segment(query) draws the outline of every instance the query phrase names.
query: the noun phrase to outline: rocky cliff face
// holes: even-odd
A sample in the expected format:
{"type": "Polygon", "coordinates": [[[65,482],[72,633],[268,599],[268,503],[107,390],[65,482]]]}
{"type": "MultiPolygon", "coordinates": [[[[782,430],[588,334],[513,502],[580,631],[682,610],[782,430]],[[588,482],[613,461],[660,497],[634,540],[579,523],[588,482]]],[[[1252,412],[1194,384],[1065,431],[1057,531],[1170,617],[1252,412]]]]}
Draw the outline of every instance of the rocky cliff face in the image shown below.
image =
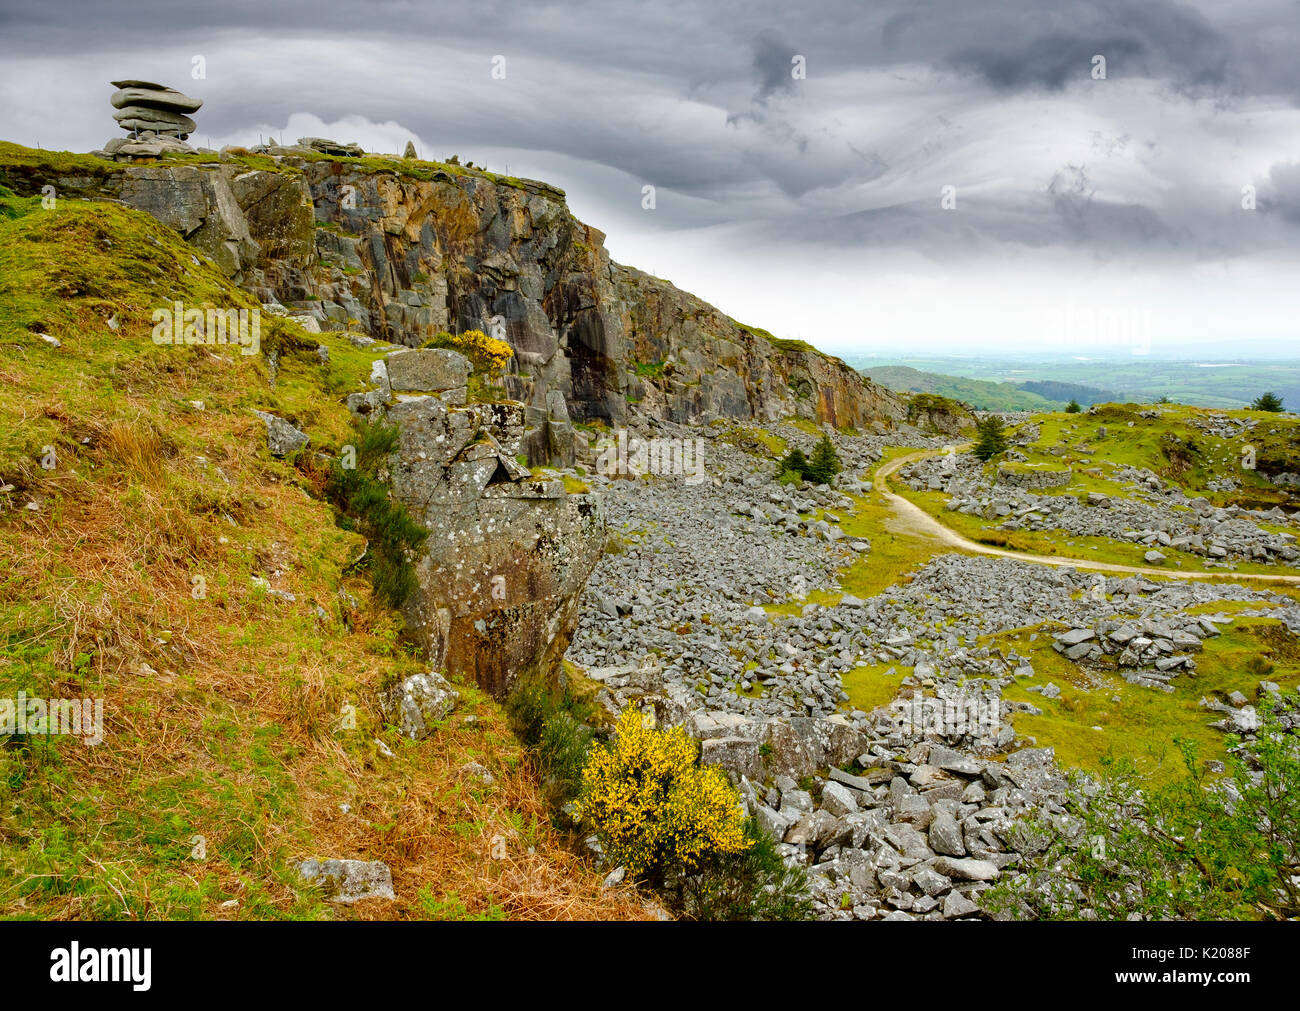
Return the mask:
{"type": "MultiPolygon", "coordinates": [[[[323,325],[359,326],[372,335],[414,347],[442,330],[481,329],[505,338],[516,351],[507,391],[534,409],[533,425],[544,421],[547,393],[560,390],[574,419],[621,425],[637,414],[678,422],[707,421],[714,417],[771,419],[794,414],[846,428],[903,417],[895,396],[861,379],[852,369],[805,346],[783,347],[668,283],[609,261],[602,232],[578,222],[568,211],[562,192],[540,183],[432,170],[426,179],[334,161],[288,160],[303,173],[291,184],[309,195],[318,228],[313,252],[301,247],[266,264],[263,296],[301,305],[319,314],[323,325]]],[[[259,237],[262,222],[252,221],[250,228],[259,237]]],[[[298,203],[281,197],[281,208],[298,203]]]]}
{"type": "Polygon", "coordinates": [[[973,433],[977,420],[972,410],[965,404],[936,394],[918,393],[910,396],[906,402],[906,415],[908,423],[927,432],[953,436],[973,433]]]}
{"type": "Polygon", "coordinates": [[[864,379],[839,359],[829,357],[800,342],[776,341],[761,330],[741,325],[710,305],[666,282],[625,266],[610,265],[618,312],[616,330],[627,349],[621,361],[628,370],[628,395],[646,416],[682,423],[705,422],[714,417],[751,418],[766,421],[794,415],[847,429],[891,424],[906,415],[897,395],[864,379]],[[651,378],[641,378],[635,365],[650,365],[651,378]]]}
{"type": "MultiPolygon", "coordinates": [[[[419,346],[442,330],[481,329],[508,341],[516,353],[507,378],[507,393],[530,409],[526,421],[533,430],[566,425],[547,395],[558,390],[572,419],[622,425],[641,417],[683,423],[706,422],[716,417],[769,420],[790,414],[841,427],[888,425],[906,416],[898,397],[805,344],[775,340],[666,282],[609,260],[602,233],[574,219],[560,190],[541,183],[429,163],[325,158],[297,148],[272,148],[270,156],[204,164],[130,165],[88,176],[9,173],[15,185],[35,191],[52,180],[62,193],[114,198],[147,211],[174,227],[265,303],[276,301],[314,315],[326,329],[353,329],[400,345],[419,346]]],[[[563,432],[524,442],[535,463],[572,454],[563,432]]]]}

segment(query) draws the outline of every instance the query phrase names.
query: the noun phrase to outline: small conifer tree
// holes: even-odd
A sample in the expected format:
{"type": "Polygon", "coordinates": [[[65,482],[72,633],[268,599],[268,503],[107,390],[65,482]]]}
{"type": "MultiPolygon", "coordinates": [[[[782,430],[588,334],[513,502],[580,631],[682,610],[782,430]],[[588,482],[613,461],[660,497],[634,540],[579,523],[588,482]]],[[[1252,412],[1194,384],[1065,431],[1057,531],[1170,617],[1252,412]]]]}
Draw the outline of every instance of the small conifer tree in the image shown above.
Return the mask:
{"type": "Polygon", "coordinates": [[[1007,450],[1008,444],[1002,419],[996,415],[990,415],[977,423],[978,438],[972,452],[979,459],[986,462],[1003,453],[1007,450]]]}

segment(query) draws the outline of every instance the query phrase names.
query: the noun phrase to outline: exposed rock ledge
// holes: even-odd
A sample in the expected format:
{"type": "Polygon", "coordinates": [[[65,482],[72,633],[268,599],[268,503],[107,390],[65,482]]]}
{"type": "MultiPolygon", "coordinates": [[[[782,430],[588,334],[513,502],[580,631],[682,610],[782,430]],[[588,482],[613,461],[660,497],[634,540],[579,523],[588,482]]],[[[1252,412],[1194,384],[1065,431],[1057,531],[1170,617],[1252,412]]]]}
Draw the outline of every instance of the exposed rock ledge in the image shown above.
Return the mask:
{"type": "MultiPolygon", "coordinates": [[[[555,188],[434,163],[328,160],[303,148],[273,148],[262,170],[223,154],[205,163],[115,166],[93,176],[55,173],[31,166],[6,168],[9,185],[26,194],[52,183],[62,195],[114,199],[146,211],[173,227],[263,302],[277,301],[314,316],[325,329],[354,329],[396,344],[417,347],[440,331],[496,330],[516,351],[507,382],[508,396],[528,406],[534,426],[553,413],[547,394],[560,391],[574,420],[624,424],[638,416],[681,423],[704,422],[720,417],[766,421],[792,415],[847,428],[888,427],[906,415],[898,396],[860,376],[840,360],[741,324],[668,282],[610,261],[601,232],[576,220],[555,188]]],[[[525,443],[534,464],[554,449],[544,437],[525,443]]]]}

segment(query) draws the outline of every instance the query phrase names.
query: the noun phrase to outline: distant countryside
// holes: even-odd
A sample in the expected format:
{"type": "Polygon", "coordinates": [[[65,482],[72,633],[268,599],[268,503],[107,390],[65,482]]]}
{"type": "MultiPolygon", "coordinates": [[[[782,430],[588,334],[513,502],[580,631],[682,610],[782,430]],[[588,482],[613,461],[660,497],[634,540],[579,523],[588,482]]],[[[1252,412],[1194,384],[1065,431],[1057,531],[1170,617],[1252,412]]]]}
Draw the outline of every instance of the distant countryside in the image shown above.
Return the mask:
{"type": "Polygon", "coordinates": [[[1072,400],[1085,407],[1102,402],[1154,402],[1166,396],[1172,402],[1196,406],[1234,409],[1248,406],[1265,390],[1279,395],[1288,411],[1300,408],[1300,360],[1223,362],[1211,359],[1178,361],[1070,358],[980,358],[954,357],[883,358],[850,354],[844,360],[869,378],[893,389],[936,394],[960,400],[979,410],[1024,411],[1059,410],[1072,400]]]}

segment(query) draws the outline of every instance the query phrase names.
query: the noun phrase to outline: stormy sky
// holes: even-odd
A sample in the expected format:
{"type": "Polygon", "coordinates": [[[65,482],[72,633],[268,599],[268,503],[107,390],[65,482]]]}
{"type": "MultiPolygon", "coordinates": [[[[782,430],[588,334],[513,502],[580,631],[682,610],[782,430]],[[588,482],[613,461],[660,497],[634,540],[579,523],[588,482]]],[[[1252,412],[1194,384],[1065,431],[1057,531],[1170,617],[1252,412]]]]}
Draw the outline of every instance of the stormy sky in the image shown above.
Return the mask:
{"type": "Polygon", "coordinates": [[[125,77],[159,80],[204,100],[193,144],[253,144],[260,137],[320,135],[397,153],[412,139],[422,156],[459,158],[563,186],[576,215],[606,232],[611,255],[693,291],[740,319],[839,353],[880,353],[1048,351],[1085,355],[1191,355],[1199,358],[1300,353],[1300,4],[1293,0],[1082,2],[1007,0],[647,3],[631,0],[441,3],[414,0],[142,2],[0,0],[0,140],[83,151],[97,148],[115,134],[108,81],[125,77]]]}

